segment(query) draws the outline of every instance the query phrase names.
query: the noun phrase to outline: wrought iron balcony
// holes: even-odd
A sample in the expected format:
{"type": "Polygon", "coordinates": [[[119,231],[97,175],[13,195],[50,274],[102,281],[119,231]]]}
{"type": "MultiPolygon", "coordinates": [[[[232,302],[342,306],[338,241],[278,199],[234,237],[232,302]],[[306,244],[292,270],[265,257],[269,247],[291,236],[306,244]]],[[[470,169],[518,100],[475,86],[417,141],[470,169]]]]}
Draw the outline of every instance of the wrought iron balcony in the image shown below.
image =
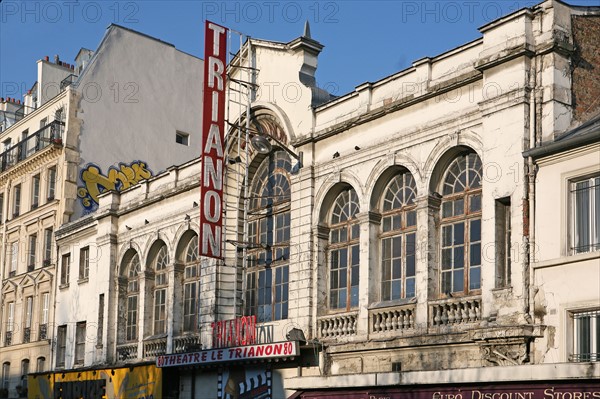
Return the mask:
{"type": "Polygon", "coordinates": [[[5,331],[4,340],[4,346],[8,346],[12,345],[12,331],[5,331]]]}
{"type": "Polygon", "coordinates": [[[62,145],[62,141],[65,123],[58,121],[54,121],[49,124],[0,154],[0,172],[3,172],[36,153],[51,145],[62,145]]]}
{"type": "Polygon", "coordinates": [[[31,340],[31,329],[30,327],[26,327],[24,330],[23,341],[25,343],[29,343],[31,340]]]}
{"type": "Polygon", "coordinates": [[[47,324],[40,324],[39,327],[39,340],[47,339],[47,324]]]}
{"type": "Polygon", "coordinates": [[[70,74],[60,82],[60,90],[61,92],[64,90],[74,82],[77,80],[78,76],[73,74],[70,74]]]}

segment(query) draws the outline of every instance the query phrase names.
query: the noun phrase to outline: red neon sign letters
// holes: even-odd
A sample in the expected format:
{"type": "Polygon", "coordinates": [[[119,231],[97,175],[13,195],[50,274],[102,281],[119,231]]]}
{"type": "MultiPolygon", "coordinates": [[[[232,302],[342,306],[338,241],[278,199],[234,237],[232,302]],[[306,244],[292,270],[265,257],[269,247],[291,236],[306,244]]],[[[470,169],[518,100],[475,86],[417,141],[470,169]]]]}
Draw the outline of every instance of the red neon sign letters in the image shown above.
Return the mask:
{"type": "Polygon", "coordinates": [[[201,190],[200,241],[199,255],[215,258],[222,258],[222,212],[224,149],[225,90],[226,80],[226,28],[206,20],[205,31],[204,86],[203,105],[202,145],[201,166],[201,190]]]}

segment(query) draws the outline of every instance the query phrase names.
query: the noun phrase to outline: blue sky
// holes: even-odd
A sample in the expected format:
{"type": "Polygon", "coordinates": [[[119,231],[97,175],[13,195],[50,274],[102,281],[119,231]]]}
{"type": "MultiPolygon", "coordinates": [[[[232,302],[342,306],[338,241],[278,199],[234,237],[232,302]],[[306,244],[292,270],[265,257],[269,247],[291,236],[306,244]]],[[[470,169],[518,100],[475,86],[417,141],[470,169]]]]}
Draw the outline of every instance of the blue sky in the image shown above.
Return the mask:
{"type": "MultiPolygon", "coordinates": [[[[108,25],[113,22],[174,44],[178,49],[203,58],[203,21],[207,19],[256,38],[286,42],[301,35],[305,21],[309,21],[313,38],[326,45],[319,58],[317,76],[318,84],[336,94],[345,94],[364,81],[375,81],[411,65],[413,61],[426,56],[433,56],[480,37],[478,27],[513,11],[539,3],[531,0],[461,1],[444,0],[355,1],[351,0],[333,1],[192,1],[161,1],[155,0],[133,1],[50,1],[29,1],[1,0],[0,8],[0,96],[20,98],[36,80],[36,61],[47,55],[51,58],[57,53],[63,61],[73,64],[75,56],[81,47],[96,49],[108,25]]],[[[598,5],[599,0],[578,0],[570,2],[580,5],[598,5]]]]}

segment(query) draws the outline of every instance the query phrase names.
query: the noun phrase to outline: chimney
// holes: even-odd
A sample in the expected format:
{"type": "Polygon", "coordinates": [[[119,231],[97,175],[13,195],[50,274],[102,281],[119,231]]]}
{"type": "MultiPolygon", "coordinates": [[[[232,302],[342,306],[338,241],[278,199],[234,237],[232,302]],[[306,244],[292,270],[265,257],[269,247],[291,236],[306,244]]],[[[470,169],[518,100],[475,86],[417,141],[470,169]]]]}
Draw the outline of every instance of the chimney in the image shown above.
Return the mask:
{"type": "Polygon", "coordinates": [[[49,56],[46,55],[44,58],[45,61],[49,62],[49,56]]]}
{"type": "Polygon", "coordinates": [[[58,65],[60,60],[59,57],[59,55],[55,55],[54,58],[54,63],[58,65]]]}

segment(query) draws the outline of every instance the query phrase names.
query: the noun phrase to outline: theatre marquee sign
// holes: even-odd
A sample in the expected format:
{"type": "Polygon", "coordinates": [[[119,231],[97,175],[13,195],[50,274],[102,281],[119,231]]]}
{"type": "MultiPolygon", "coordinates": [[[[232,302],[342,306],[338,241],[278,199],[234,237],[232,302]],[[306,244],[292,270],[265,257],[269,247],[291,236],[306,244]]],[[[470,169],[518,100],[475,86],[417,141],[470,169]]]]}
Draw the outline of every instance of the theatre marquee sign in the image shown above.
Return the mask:
{"type": "Polygon", "coordinates": [[[280,342],[215,349],[179,354],[171,354],[158,356],[156,362],[157,368],[202,365],[209,365],[219,363],[266,359],[285,358],[296,357],[299,353],[298,341],[287,341],[285,342],[280,342]]]}

